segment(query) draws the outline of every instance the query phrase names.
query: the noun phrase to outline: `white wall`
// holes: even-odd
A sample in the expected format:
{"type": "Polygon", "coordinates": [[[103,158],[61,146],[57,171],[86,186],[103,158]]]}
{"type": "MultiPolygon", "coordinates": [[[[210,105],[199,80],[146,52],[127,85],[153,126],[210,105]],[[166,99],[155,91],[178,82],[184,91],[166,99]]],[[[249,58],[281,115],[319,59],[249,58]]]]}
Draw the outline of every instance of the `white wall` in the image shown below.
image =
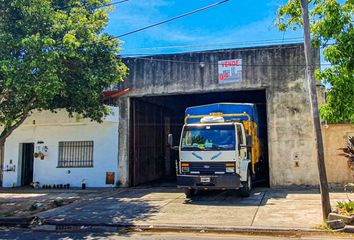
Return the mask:
{"type": "Polygon", "coordinates": [[[16,166],[16,172],[4,172],[3,183],[3,187],[20,186],[21,169],[20,144],[43,141],[44,145],[48,146],[48,153],[44,160],[34,159],[34,171],[33,180],[38,181],[42,184],[65,184],[69,183],[73,186],[80,187],[82,179],[86,179],[87,187],[108,187],[113,185],[105,185],[106,176],[106,172],[115,172],[115,183],[118,179],[118,113],[117,108],[113,108],[114,115],[108,117],[100,124],[86,119],[82,119],[77,116],[70,119],[65,111],[59,111],[58,113],[42,112],[36,112],[8,137],[5,143],[4,170],[9,164],[11,159],[16,166]],[[57,168],[58,160],[58,145],[59,141],[94,141],[93,162],[93,167],[89,168],[57,168]]]}

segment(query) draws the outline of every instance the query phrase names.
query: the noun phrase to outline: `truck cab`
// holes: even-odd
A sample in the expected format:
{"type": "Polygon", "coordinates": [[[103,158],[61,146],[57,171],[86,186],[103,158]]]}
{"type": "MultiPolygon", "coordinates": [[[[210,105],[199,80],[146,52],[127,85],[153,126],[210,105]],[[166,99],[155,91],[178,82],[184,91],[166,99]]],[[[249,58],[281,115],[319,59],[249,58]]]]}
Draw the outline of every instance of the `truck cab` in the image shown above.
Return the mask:
{"type": "Polygon", "coordinates": [[[179,147],[179,160],[177,166],[177,187],[185,189],[186,196],[191,197],[199,190],[215,190],[240,189],[243,196],[249,196],[252,186],[252,177],[254,174],[254,166],[255,161],[252,161],[252,147],[255,147],[254,142],[255,136],[252,136],[251,125],[251,117],[245,112],[240,112],[233,106],[233,113],[214,112],[212,107],[202,115],[192,114],[186,114],[185,123],[182,130],[179,147]]]}

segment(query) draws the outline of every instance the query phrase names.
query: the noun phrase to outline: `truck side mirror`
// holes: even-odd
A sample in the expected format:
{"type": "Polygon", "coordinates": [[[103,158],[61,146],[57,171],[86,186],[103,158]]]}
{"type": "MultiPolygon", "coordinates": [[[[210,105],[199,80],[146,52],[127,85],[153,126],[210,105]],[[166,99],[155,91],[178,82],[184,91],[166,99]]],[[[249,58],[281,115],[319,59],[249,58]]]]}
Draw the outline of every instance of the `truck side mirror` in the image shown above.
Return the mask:
{"type": "Polygon", "coordinates": [[[168,144],[171,148],[173,145],[173,134],[168,134],[168,139],[167,137],[168,144]]]}

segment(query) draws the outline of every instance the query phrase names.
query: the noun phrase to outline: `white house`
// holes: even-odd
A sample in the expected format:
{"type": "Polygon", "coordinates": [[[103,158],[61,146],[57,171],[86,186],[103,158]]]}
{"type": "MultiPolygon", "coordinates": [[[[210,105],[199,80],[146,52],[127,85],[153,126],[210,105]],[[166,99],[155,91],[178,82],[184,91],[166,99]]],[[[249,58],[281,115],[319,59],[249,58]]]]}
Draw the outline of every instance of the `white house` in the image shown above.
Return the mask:
{"type": "Polygon", "coordinates": [[[4,148],[3,171],[2,187],[8,187],[29,185],[32,182],[39,182],[41,186],[46,185],[57,186],[70,184],[70,187],[81,187],[83,181],[87,187],[111,187],[117,185],[118,175],[118,107],[112,107],[112,114],[106,117],[102,123],[93,122],[88,119],[84,119],[78,115],[70,118],[67,112],[62,110],[57,113],[52,113],[47,111],[35,112],[18,128],[6,139],[4,148]]]}

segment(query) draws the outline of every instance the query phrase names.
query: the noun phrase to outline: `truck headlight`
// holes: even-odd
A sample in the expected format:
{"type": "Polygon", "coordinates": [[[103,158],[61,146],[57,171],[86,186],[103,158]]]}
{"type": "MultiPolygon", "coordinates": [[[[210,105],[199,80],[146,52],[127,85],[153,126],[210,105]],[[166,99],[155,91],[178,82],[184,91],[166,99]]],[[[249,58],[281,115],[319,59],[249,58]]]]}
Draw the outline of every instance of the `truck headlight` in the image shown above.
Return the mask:
{"type": "Polygon", "coordinates": [[[225,166],[226,167],[225,172],[228,173],[234,173],[235,171],[235,163],[226,163],[225,166]]]}
{"type": "Polygon", "coordinates": [[[189,172],[190,171],[189,164],[190,163],[182,163],[181,166],[181,172],[189,172]]]}

